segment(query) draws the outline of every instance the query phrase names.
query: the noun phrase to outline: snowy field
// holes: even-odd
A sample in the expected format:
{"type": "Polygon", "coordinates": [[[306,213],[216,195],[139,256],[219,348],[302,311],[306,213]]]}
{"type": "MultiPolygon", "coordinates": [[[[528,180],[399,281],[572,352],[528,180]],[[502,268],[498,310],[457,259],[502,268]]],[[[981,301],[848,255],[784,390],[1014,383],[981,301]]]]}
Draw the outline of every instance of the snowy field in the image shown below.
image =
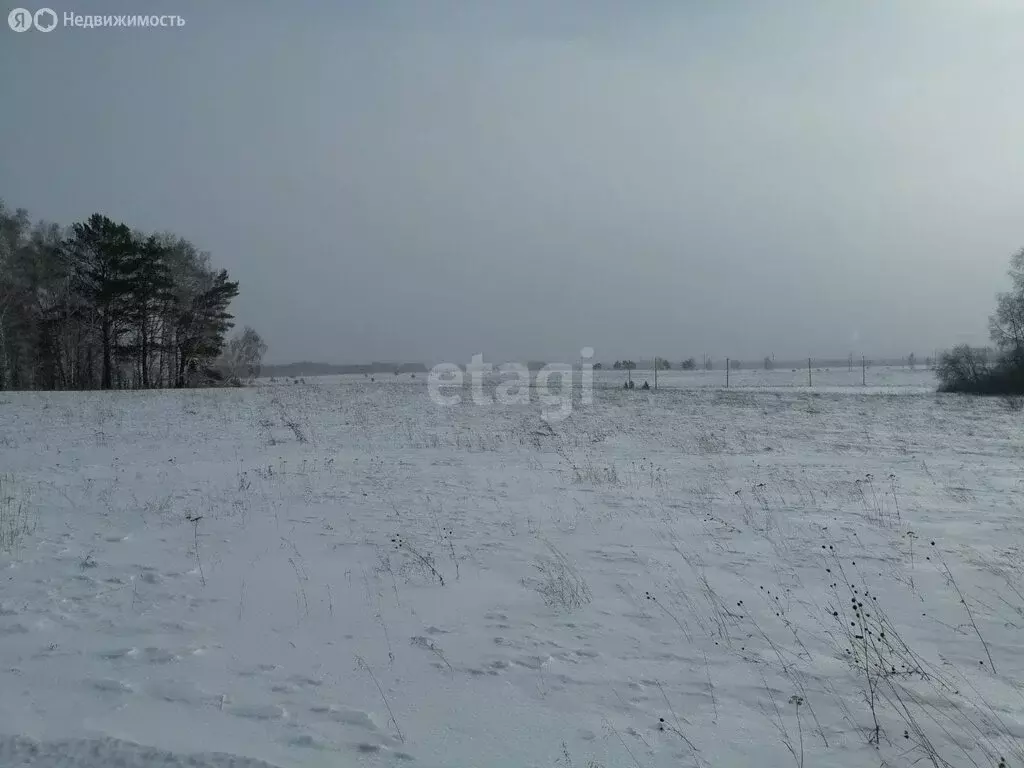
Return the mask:
{"type": "Polygon", "coordinates": [[[381,766],[562,768],[984,766],[1024,766],[1024,555],[1021,415],[1002,402],[935,395],[930,372],[870,369],[865,388],[858,368],[815,372],[815,388],[806,389],[806,371],[739,371],[724,391],[721,372],[659,375],[659,392],[622,391],[620,372],[600,374],[593,403],[550,425],[540,418],[541,404],[439,407],[428,397],[425,377],[331,377],[263,383],[244,390],[107,393],[0,393],[0,766],[381,766]]]}

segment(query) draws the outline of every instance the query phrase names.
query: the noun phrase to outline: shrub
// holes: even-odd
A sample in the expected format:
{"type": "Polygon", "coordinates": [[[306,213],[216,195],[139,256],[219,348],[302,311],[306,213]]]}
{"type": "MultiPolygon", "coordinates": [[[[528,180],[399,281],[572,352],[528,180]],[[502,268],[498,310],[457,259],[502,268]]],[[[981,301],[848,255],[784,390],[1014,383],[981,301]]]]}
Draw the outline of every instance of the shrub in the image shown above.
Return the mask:
{"type": "Polygon", "coordinates": [[[977,391],[984,386],[992,372],[988,351],[984,349],[973,348],[967,345],[961,345],[941,354],[936,372],[940,382],[940,392],[962,392],[977,391]]]}
{"type": "Polygon", "coordinates": [[[936,373],[940,382],[939,392],[966,393],[980,395],[1017,395],[1024,394],[1024,361],[1012,354],[1004,354],[994,359],[989,350],[973,348],[966,345],[960,345],[940,356],[936,373]]]}
{"type": "Polygon", "coordinates": [[[996,311],[989,319],[990,338],[998,351],[998,357],[991,362],[987,351],[972,349],[964,344],[941,356],[937,372],[940,383],[940,391],[969,393],[983,395],[1024,395],[1024,248],[1011,257],[1011,266],[1008,273],[1012,281],[1012,290],[998,294],[996,311]]]}
{"type": "Polygon", "coordinates": [[[574,565],[565,554],[549,542],[545,542],[549,554],[538,557],[533,565],[540,577],[527,581],[543,598],[548,606],[570,611],[580,608],[591,602],[592,596],[588,586],[574,565]]]}

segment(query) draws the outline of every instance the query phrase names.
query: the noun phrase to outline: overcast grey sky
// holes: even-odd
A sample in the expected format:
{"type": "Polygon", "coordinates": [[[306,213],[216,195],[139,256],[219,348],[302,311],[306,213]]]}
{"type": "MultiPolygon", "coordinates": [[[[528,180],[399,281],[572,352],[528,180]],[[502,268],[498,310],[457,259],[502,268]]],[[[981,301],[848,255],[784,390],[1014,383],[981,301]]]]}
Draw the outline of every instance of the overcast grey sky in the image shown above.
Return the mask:
{"type": "Polygon", "coordinates": [[[69,223],[99,211],[143,230],[172,230],[197,244],[242,283],[235,314],[265,335],[273,362],[308,359],[343,362],[383,359],[467,362],[475,351],[489,359],[575,360],[581,346],[595,346],[598,359],[649,355],[726,357],[930,354],[935,347],[986,340],[986,321],[1012,252],[1024,245],[1024,2],[1009,0],[676,1],[658,0],[447,0],[339,2],[51,0],[57,13],[177,13],[187,25],[171,29],[66,29],[18,34],[0,27],[0,196],[39,217],[69,223]]]}

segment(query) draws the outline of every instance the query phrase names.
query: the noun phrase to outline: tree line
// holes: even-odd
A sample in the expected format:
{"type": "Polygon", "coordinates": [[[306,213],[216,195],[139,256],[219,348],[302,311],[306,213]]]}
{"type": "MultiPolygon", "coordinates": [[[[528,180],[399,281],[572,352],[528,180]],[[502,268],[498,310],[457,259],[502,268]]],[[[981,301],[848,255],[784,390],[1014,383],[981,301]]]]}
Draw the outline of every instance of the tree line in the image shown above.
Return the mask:
{"type": "Polygon", "coordinates": [[[1024,248],[1011,256],[1008,274],[1011,281],[1011,290],[997,294],[996,310],[989,318],[989,335],[994,348],[974,348],[968,345],[960,345],[940,356],[937,368],[937,375],[940,381],[940,391],[990,395],[1024,395],[1024,248]]]}
{"type": "MultiPolygon", "coordinates": [[[[616,360],[613,365],[613,370],[635,370],[638,364],[632,360],[616,360]]],[[[651,365],[658,370],[672,370],[672,364],[667,358],[661,357],[656,357],[651,365]]],[[[679,366],[681,370],[694,370],[696,366],[695,358],[690,358],[681,362],[679,366]]]]}
{"type": "Polygon", "coordinates": [[[0,199],[0,389],[69,390],[183,387],[199,382],[254,375],[266,346],[251,328],[229,341],[225,338],[235,319],[228,308],[240,289],[225,270],[212,266],[209,253],[198,250],[190,241],[170,233],[145,234],[98,213],[67,228],[47,221],[31,222],[25,209],[10,210],[0,199]]]}

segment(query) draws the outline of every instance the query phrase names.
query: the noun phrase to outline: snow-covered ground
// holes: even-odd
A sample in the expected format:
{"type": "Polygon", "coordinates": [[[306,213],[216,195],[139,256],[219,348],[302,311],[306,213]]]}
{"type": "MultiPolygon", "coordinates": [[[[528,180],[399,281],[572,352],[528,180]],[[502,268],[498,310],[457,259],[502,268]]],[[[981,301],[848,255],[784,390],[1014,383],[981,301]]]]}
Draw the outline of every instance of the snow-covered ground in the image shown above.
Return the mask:
{"type": "Polygon", "coordinates": [[[691,766],[988,766],[1024,764],[1024,556],[1021,415],[1002,402],[934,395],[930,372],[871,369],[864,389],[859,369],[814,372],[815,388],[806,390],[806,371],[740,372],[721,390],[720,372],[660,375],[658,393],[621,390],[621,373],[600,373],[593,403],[550,425],[540,418],[541,404],[441,407],[430,401],[424,376],[311,378],[238,390],[0,395],[0,765],[374,766],[595,768],[691,766]]]}

